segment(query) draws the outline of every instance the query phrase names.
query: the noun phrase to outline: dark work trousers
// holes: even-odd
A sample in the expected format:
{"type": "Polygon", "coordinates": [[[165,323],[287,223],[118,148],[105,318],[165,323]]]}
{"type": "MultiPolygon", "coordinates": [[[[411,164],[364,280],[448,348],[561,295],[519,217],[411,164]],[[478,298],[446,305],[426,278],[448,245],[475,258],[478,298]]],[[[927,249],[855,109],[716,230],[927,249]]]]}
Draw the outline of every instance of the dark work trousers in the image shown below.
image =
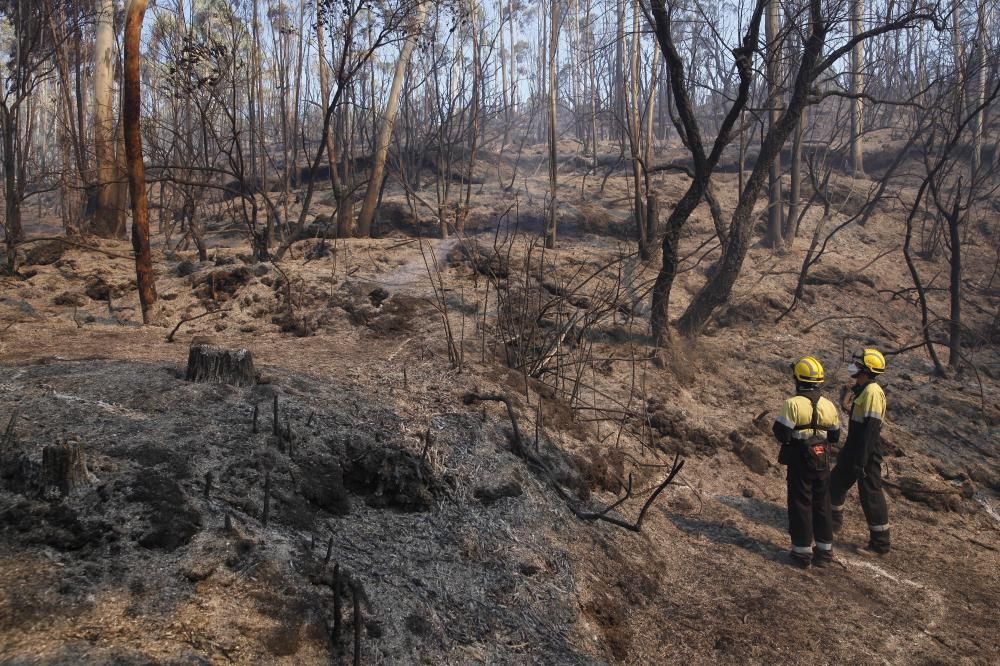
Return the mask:
{"type": "Polygon", "coordinates": [[[814,538],[818,549],[828,551],[833,540],[830,489],[830,468],[820,471],[812,469],[807,460],[808,453],[802,445],[787,467],[787,494],[789,529],[794,551],[802,553],[811,548],[814,538]]]}
{"type": "Polygon", "coordinates": [[[848,491],[857,481],[861,506],[869,527],[871,544],[887,547],[890,539],[888,509],[882,486],[881,472],[883,458],[881,447],[876,447],[864,465],[864,478],[858,478],[856,462],[859,457],[857,447],[845,446],[838,455],[836,465],[831,475],[831,501],[833,506],[838,508],[838,512],[842,510],[848,491]]]}

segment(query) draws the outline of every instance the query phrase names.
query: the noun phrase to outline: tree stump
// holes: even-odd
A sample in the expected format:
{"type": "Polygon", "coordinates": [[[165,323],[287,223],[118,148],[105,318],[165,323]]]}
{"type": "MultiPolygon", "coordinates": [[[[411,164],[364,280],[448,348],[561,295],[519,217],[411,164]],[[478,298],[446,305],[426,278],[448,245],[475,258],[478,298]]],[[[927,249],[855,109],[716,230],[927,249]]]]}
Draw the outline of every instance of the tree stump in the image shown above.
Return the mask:
{"type": "Polygon", "coordinates": [[[86,467],[83,451],[78,443],[67,443],[44,447],[42,452],[41,489],[43,494],[49,494],[55,488],[61,496],[69,496],[75,489],[88,485],[90,477],[86,467]]]}
{"type": "Polygon", "coordinates": [[[236,386],[253,386],[256,382],[256,376],[250,351],[244,348],[234,349],[221,347],[212,340],[207,338],[196,337],[191,344],[185,378],[189,381],[230,384],[236,386]]]}

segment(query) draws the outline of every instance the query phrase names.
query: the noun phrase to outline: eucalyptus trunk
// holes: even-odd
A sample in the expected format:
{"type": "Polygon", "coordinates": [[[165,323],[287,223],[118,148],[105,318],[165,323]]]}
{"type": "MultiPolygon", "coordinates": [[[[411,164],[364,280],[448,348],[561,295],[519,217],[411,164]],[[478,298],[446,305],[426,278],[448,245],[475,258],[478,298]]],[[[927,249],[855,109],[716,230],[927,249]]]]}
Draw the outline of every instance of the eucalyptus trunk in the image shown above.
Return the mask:
{"type": "Polygon", "coordinates": [[[147,0],[131,0],[127,8],[124,48],[125,59],[124,66],[123,117],[125,147],[128,166],[128,176],[133,218],[132,243],[135,255],[137,282],[143,321],[147,325],[150,320],[151,310],[157,299],[149,238],[148,200],[145,184],[140,121],[141,98],[140,93],[140,39],[144,15],[147,7],[147,0]]]}

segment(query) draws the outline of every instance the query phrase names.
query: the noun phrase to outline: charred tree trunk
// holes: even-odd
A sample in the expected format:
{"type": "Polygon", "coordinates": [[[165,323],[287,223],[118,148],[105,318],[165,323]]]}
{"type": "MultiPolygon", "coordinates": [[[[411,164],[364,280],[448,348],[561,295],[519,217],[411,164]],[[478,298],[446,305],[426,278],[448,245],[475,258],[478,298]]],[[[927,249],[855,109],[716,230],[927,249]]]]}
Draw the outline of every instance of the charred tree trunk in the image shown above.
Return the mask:
{"type": "Polygon", "coordinates": [[[640,256],[644,260],[648,260],[652,257],[648,246],[645,204],[643,198],[643,170],[641,152],[641,136],[639,106],[639,10],[638,0],[632,0],[632,31],[629,58],[629,83],[626,89],[626,104],[627,110],[626,121],[629,146],[632,155],[633,197],[633,210],[640,256]]]}
{"type": "MultiPolygon", "coordinates": [[[[770,0],[766,18],[768,107],[768,133],[773,132],[781,113],[780,77],[781,73],[780,61],[782,51],[779,33],[780,9],[778,0],[770,0]]],[[[782,190],[782,175],[780,151],[771,162],[768,177],[768,221],[767,244],[773,248],[780,248],[782,244],[782,217],[783,213],[782,190]]]]}
{"type": "Polygon", "coordinates": [[[466,174],[466,188],[464,204],[456,220],[460,232],[464,232],[465,221],[470,209],[471,191],[475,181],[474,172],[479,144],[482,99],[481,94],[483,77],[482,54],[480,39],[480,26],[479,22],[480,10],[477,0],[470,0],[469,11],[473,18],[473,24],[470,32],[472,43],[473,66],[472,81],[471,118],[469,129],[469,158],[466,174]]]}
{"type": "Polygon", "coordinates": [[[5,205],[5,236],[7,251],[6,272],[14,274],[16,260],[16,245],[23,237],[19,191],[16,150],[17,136],[17,110],[11,111],[4,106],[0,105],[0,130],[2,134],[5,205]]]}
{"type": "Polygon", "coordinates": [[[557,168],[557,138],[556,109],[557,103],[556,70],[555,61],[557,56],[559,31],[558,26],[558,20],[559,0],[551,0],[550,32],[548,56],[548,131],[550,201],[545,239],[545,248],[555,248],[556,244],[558,219],[557,168]]]}
{"type": "Polygon", "coordinates": [[[959,179],[955,194],[954,206],[947,216],[947,221],[949,229],[950,261],[950,290],[949,351],[949,368],[957,369],[961,360],[962,335],[961,312],[962,286],[962,261],[960,228],[961,224],[960,198],[961,188],[961,179],[959,179]]]}
{"type": "Polygon", "coordinates": [[[676,276],[679,260],[678,244],[681,230],[685,221],[699,204],[708,185],[708,176],[700,178],[697,175],[688,190],[674,208],[667,221],[662,244],[662,265],[655,281],[652,293],[651,328],[656,345],[663,345],[669,336],[668,321],[669,298],[673,282],[676,276]]]}
{"type": "Polygon", "coordinates": [[[802,169],[801,159],[804,128],[808,115],[808,108],[803,108],[795,129],[793,140],[790,171],[790,183],[788,212],[787,217],[784,221],[783,231],[784,243],[786,247],[791,248],[798,232],[801,191],[802,169]]]}
{"type": "Polygon", "coordinates": [[[811,30],[803,49],[802,57],[788,104],[773,128],[768,131],[761,146],[759,157],[743,190],[733,214],[728,242],[713,275],[696,295],[678,322],[679,329],[689,336],[698,333],[708,321],[715,308],[727,301],[740,271],[749,246],[752,229],[753,208],[764,185],[772,162],[797,124],[801,110],[806,107],[809,88],[821,69],[819,64],[829,27],[823,19],[819,2],[814,0],[811,10],[811,30]]]}
{"type": "Polygon", "coordinates": [[[688,189],[674,208],[667,221],[662,243],[663,261],[652,290],[651,331],[655,345],[663,345],[669,337],[668,318],[669,298],[676,272],[679,254],[677,246],[683,226],[707,192],[711,175],[717,164],[725,147],[730,143],[732,129],[747,103],[753,76],[752,58],[759,36],[760,25],[767,0],[758,0],[739,47],[734,52],[740,81],[736,98],[723,120],[710,152],[706,151],[692,102],[685,87],[686,74],[683,61],[676,48],[672,32],[672,19],[663,0],[651,0],[650,6],[657,38],[668,74],[667,79],[679,119],[676,125],[682,140],[692,156],[694,167],[692,180],[688,189]]]}
{"type": "Polygon", "coordinates": [[[927,352],[933,362],[937,376],[946,376],[945,370],[938,357],[934,347],[934,343],[931,337],[926,292],[915,263],[911,254],[911,243],[914,217],[919,209],[919,202],[928,184],[926,180],[922,185],[906,219],[906,224],[903,248],[903,255],[917,294],[917,299],[921,309],[921,332],[927,352]]]}
{"type": "Polygon", "coordinates": [[[148,202],[144,178],[144,167],[140,126],[140,39],[143,20],[148,0],[131,0],[127,12],[125,34],[125,55],[123,117],[130,192],[133,212],[132,243],[134,247],[138,290],[144,324],[149,322],[151,309],[157,300],[149,240],[148,202]]]}
{"type": "MultiPolygon", "coordinates": [[[[338,148],[332,132],[332,122],[324,120],[323,140],[326,146],[331,185],[336,203],[336,232],[338,238],[349,238],[353,231],[353,203],[340,178],[338,166],[338,148]]],[[[325,52],[325,36],[324,23],[326,19],[326,10],[318,11],[316,27],[317,44],[319,65],[319,79],[324,108],[326,110],[330,102],[330,88],[328,67],[325,52]]]]}
{"type": "MultiPolygon", "coordinates": [[[[864,42],[859,40],[855,45],[852,52],[851,67],[851,159],[853,172],[856,177],[864,177],[863,154],[863,101],[861,96],[864,89],[863,73],[864,61],[864,42]]],[[[863,22],[864,0],[851,0],[851,31],[852,37],[856,37],[863,32],[863,22]]]]}
{"type": "Polygon", "coordinates": [[[66,443],[43,447],[42,453],[41,482],[41,491],[46,494],[52,489],[56,489],[61,496],[69,496],[75,489],[89,484],[89,476],[86,466],[83,451],[78,443],[66,443]]]}
{"type": "Polygon", "coordinates": [[[650,247],[655,245],[659,221],[659,209],[657,196],[653,193],[647,194],[646,203],[647,240],[650,247]]]}
{"type": "Polygon", "coordinates": [[[256,376],[251,352],[245,348],[234,349],[221,347],[211,340],[203,338],[195,338],[190,348],[185,378],[187,381],[230,384],[236,386],[253,386],[256,382],[256,376]]]}

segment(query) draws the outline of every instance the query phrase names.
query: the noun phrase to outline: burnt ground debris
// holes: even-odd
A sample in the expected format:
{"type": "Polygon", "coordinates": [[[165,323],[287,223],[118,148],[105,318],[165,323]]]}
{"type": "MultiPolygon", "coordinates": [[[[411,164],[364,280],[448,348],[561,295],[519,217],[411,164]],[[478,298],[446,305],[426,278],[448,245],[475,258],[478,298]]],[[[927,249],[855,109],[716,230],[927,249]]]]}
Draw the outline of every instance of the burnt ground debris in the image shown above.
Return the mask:
{"type": "MultiPolygon", "coordinates": [[[[404,662],[428,649],[470,645],[505,635],[530,639],[532,653],[564,663],[589,663],[566,632],[579,612],[567,594],[571,571],[523,505],[492,506],[488,515],[477,511],[472,485],[487,464],[511,466],[517,460],[491,443],[490,429],[473,416],[442,414],[432,422],[436,454],[445,456],[447,481],[424,458],[401,445],[400,418],[349,389],[300,377],[246,389],[182,381],[176,368],[104,361],[7,367],[1,411],[16,404],[22,419],[18,447],[30,456],[56,431],[69,428],[84,444],[99,483],[85,495],[50,503],[2,490],[3,556],[42,557],[47,546],[70,557],[57,556],[67,576],[78,576],[82,585],[68,596],[97,595],[115,585],[106,574],[91,577],[93,567],[114,557],[122,577],[140,577],[144,586],[131,597],[192,597],[191,585],[210,586],[221,576],[213,560],[224,561],[229,571],[267,570],[253,594],[282,596],[308,606],[265,612],[293,623],[322,626],[332,609],[327,587],[318,591],[302,572],[320,569],[326,540],[333,538],[332,559],[364,585],[375,633],[366,650],[404,662]],[[269,427],[251,434],[251,404],[269,405],[276,391],[280,410],[296,432],[295,458],[279,450],[269,427]],[[542,555],[552,588],[541,596],[518,593],[525,584],[517,559],[542,555]],[[273,482],[271,523],[261,525],[261,483],[266,470],[273,482]],[[523,535],[525,553],[511,560],[510,529],[523,535]],[[169,557],[153,570],[143,571],[152,551],[169,557]],[[243,537],[227,535],[220,529],[227,513],[243,537]],[[216,479],[206,500],[203,478],[210,469],[216,479]],[[418,637],[403,628],[420,627],[418,637]]],[[[293,637],[301,630],[281,624],[239,651],[244,660],[254,654],[308,657],[293,637]]],[[[56,627],[75,606],[61,599],[46,610],[56,627]]],[[[88,658],[118,659],[123,652],[99,640],[88,658]]],[[[21,622],[15,613],[0,628],[6,634],[21,622]]],[[[73,640],[66,638],[61,654],[76,654],[73,640]]],[[[536,483],[527,491],[546,501],[536,483]]],[[[168,618],[147,617],[154,625],[168,618]]]]}
{"type": "MultiPolygon", "coordinates": [[[[838,564],[822,573],[789,569],[782,469],[775,464],[770,424],[788,389],[788,355],[821,353],[833,396],[844,377],[841,348],[861,344],[892,348],[919,338],[919,317],[905,297],[910,278],[892,257],[870,264],[899,238],[899,211],[883,205],[876,224],[845,228],[832,243],[797,309],[777,325],[772,321],[788,306],[816,209],[804,221],[803,235],[787,255],[752,246],[735,293],[698,341],[684,340],[653,356],[644,336],[649,314],[641,296],[657,266],[629,259],[628,188],[618,176],[565,197],[559,248],[546,254],[545,275],[523,279],[541,265],[524,248],[542,228],[543,179],[530,180],[519,212],[508,193],[477,193],[462,239],[414,240],[437,232],[437,222],[387,190],[378,239],[298,241],[278,265],[254,262],[225,214],[206,208],[208,259],[199,262],[192,248],[156,254],[163,326],[140,327],[128,244],[90,240],[117,257],[72,246],[55,263],[32,266],[4,281],[0,307],[0,427],[18,404],[17,441],[32,457],[66,431],[81,430],[95,481],[86,492],[57,502],[10,489],[0,492],[5,521],[0,540],[0,655],[46,663],[330,663],[333,589],[339,590],[344,611],[339,651],[346,657],[353,628],[352,589],[362,592],[364,659],[394,663],[527,662],[708,663],[787,662],[990,663],[994,657],[992,616],[1000,598],[996,354],[995,294],[971,282],[965,296],[977,370],[945,379],[933,377],[919,349],[893,357],[884,383],[890,402],[885,467],[896,549],[877,561],[855,553],[868,535],[854,494],[836,548],[838,564]],[[535,378],[509,364],[494,336],[497,286],[525,305],[553,303],[568,314],[601,306],[608,288],[628,295],[612,320],[565,344],[574,355],[593,344],[594,354],[575,408],[549,374],[535,378]],[[509,394],[526,439],[533,446],[536,408],[544,398],[541,450],[560,464],[559,483],[587,510],[610,504],[632,474],[635,501],[658,482],[675,451],[687,458],[683,473],[650,511],[641,536],[580,522],[512,451],[503,406],[461,407],[459,397],[472,389],[509,394]],[[228,345],[251,348],[263,382],[254,388],[183,384],[177,374],[192,335],[220,335],[228,345]],[[171,551],[138,543],[166,520],[152,503],[131,498],[144,478],[172,479],[191,511],[182,542],[171,551]],[[455,334],[464,336],[464,368],[450,369],[427,265],[417,248],[435,253],[455,334]],[[610,282],[572,295],[574,285],[611,260],[610,282]],[[163,340],[170,325],[218,309],[181,327],[173,345],[163,340]],[[273,432],[270,408],[277,393],[281,411],[279,434],[273,432]],[[262,526],[266,478],[271,482],[268,526],[262,526]],[[487,507],[476,497],[515,490],[487,507]],[[510,247],[505,240],[514,229],[529,233],[510,247]],[[258,405],[258,434],[251,433],[252,405],[258,405]],[[822,631],[832,613],[841,631],[822,631]],[[634,414],[622,433],[620,412],[634,414]]],[[[712,271],[714,234],[707,212],[699,208],[681,244],[709,254],[686,259],[672,295],[676,316],[712,271]]],[[[685,179],[667,173],[657,185],[663,203],[682,195],[685,179]]],[[[995,265],[990,244],[966,245],[970,266],[995,265]]],[[[718,195],[724,208],[735,203],[736,176],[721,172],[718,195]]],[[[309,235],[323,235],[334,210],[321,202],[309,235]]],[[[857,183],[834,174],[830,188],[847,194],[857,183]]],[[[921,270],[933,276],[943,264],[921,257],[921,270]]],[[[928,295],[945,312],[944,290],[928,295]]],[[[620,514],[630,519],[638,509],[627,502],[620,514]]]]}

